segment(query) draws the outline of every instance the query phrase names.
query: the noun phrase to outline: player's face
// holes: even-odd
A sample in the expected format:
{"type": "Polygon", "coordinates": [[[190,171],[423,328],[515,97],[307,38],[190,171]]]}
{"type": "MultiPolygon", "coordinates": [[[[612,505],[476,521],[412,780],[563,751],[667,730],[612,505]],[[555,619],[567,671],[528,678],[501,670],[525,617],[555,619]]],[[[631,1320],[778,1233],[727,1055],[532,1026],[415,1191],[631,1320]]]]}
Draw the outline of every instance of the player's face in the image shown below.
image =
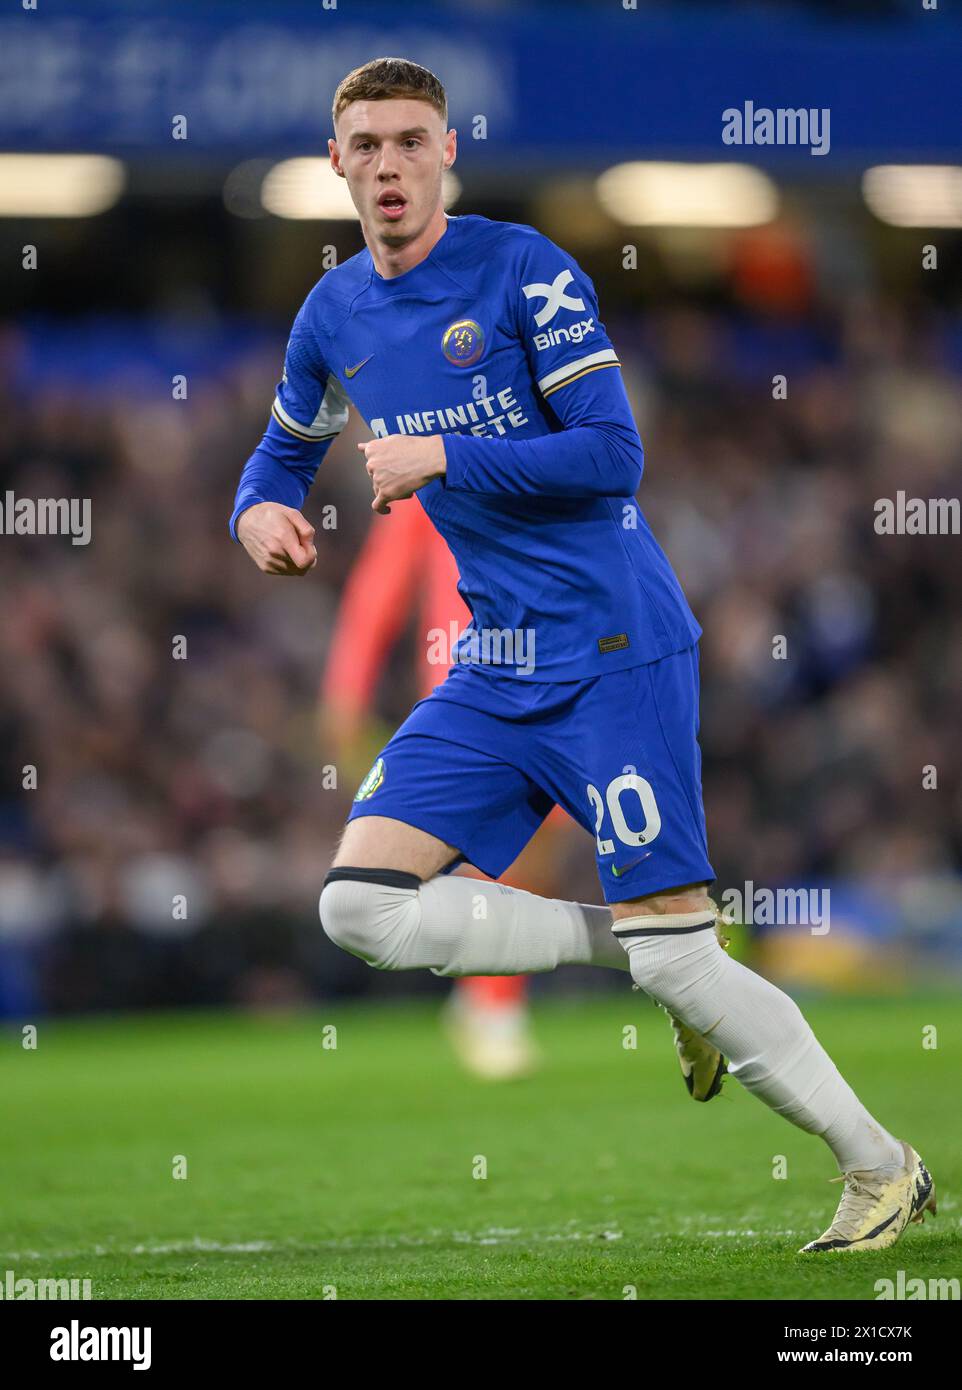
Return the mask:
{"type": "Polygon", "coordinates": [[[386,246],[401,247],[421,234],[441,204],[442,172],[453,164],[456,151],[456,131],[445,131],[440,115],[425,100],[401,99],[355,102],[344,110],[338,118],[336,138],[328,143],[334,170],[344,175],[366,234],[373,235],[386,246]]]}

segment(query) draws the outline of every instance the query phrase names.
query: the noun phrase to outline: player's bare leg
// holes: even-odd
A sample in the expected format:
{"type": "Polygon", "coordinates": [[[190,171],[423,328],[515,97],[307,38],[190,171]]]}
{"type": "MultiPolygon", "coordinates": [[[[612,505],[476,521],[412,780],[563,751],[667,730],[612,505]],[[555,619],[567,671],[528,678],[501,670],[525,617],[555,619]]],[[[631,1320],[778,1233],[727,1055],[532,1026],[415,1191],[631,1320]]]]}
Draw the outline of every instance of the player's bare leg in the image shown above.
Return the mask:
{"type": "Polygon", "coordinates": [[[436,837],[397,819],[373,815],[350,821],[345,827],[332,866],[336,868],[348,865],[369,869],[388,869],[406,871],[423,880],[432,878],[458,856],[459,851],[436,837]]]}
{"type": "Polygon", "coordinates": [[[716,909],[702,884],[612,905],[613,927],[630,958],[634,982],[703,1037],[709,1034],[729,1059],[729,1069],[745,1088],[798,1127],[824,1138],[836,1157],[845,1188],[833,1223],[821,1237],[804,1247],[805,1251],[844,1251],[885,1248],[895,1243],[909,1222],[921,1220],[925,1211],[935,1212],[935,1185],[916,1151],[887,1132],[864,1107],[817,1040],[794,1001],[768,981],[727,956],[715,935],[716,909]]]}

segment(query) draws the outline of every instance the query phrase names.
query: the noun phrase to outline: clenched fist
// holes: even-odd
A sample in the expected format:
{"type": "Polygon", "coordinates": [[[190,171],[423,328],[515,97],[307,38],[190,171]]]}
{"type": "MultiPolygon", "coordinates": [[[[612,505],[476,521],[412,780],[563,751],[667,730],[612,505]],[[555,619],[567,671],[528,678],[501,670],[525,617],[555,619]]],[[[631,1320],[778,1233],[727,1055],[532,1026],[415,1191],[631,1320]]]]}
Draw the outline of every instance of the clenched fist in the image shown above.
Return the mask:
{"type": "Polygon", "coordinates": [[[410,498],[418,488],[446,472],[446,459],[443,439],[440,435],[428,436],[412,436],[391,435],[357,444],[365,455],[366,465],[375,493],[372,510],[384,514],[390,514],[389,502],[410,498]]]}
{"type": "Polygon", "coordinates": [[[316,565],[317,553],[313,540],[315,529],[299,511],[272,501],[253,504],[242,513],[235,528],[239,540],[261,571],[276,575],[304,575],[316,565]]]}

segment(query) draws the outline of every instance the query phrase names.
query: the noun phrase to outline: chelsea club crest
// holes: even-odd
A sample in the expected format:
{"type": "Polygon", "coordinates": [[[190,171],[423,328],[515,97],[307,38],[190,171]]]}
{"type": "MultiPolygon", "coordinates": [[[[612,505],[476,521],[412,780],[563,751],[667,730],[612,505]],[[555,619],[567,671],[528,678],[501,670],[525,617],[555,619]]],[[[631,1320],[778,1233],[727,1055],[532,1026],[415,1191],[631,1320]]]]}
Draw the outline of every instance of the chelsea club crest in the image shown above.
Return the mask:
{"type": "Polygon", "coordinates": [[[443,334],[442,349],[448,361],[457,366],[471,366],[479,360],[484,350],[484,332],[478,323],[468,318],[451,324],[443,334]]]}
{"type": "Polygon", "coordinates": [[[383,758],[379,757],[361,783],[355,796],[354,800],[359,801],[367,799],[380,787],[384,780],[385,770],[383,758]]]}

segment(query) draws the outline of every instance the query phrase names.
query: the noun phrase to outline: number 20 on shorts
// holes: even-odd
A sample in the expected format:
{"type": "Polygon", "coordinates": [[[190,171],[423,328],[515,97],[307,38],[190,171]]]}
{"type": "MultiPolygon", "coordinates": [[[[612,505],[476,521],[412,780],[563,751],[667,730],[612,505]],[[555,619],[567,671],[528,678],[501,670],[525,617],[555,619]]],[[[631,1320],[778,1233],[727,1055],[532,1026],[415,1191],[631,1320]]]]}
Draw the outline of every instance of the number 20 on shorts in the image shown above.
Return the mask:
{"type": "Polygon", "coordinates": [[[623,844],[634,847],[649,844],[661,831],[661,818],[650,782],[632,772],[619,775],[608,783],[604,797],[594,785],[588,784],[586,788],[587,796],[596,813],[596,840],[599,854],[603,856],[615,853],[615,845],[612,839],[602,839],[601,834],[606,804],[615,834],[623,844]],[[629,826],[622,804],[622,796],[627,790],[636,794],[645,819],[641,829],[633,829],[629,826]]]}

